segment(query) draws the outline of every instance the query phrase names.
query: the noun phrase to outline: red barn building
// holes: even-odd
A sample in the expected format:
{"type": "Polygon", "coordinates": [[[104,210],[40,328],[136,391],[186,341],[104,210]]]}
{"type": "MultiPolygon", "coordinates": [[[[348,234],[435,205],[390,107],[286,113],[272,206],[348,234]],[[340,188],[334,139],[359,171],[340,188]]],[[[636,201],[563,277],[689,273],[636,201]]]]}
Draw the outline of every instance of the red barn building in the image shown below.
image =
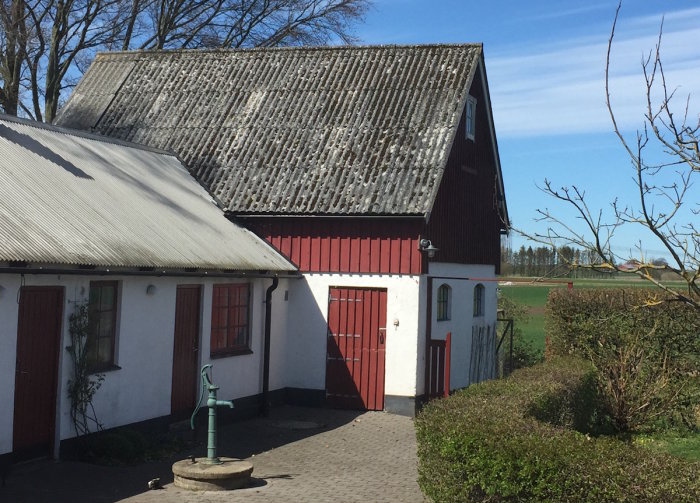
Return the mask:
{"type": "MultiPolygon", "coordinates": [[[[174,152],[218,201],[228,217],[264,238],[302,270],[303,279],[282,281],[283,299],[272,307],[285,322],[284,336],[273,340],[268,354],[274,371],[270,388],[284,392],[288,399],[324,401],[340,406],[413,413],[415,405],[427,394],[432,368],[428,342],[452,334],[450,387],[459,388],[492,375],[497,301],[495,279],[500,263],[500,235],[507,230],[508,216],[481,44],[100,53],[57,118],[57,123],[174,152]]],[[[232,355],[227,358],[258,358],[262,355],[232,355]]]]}

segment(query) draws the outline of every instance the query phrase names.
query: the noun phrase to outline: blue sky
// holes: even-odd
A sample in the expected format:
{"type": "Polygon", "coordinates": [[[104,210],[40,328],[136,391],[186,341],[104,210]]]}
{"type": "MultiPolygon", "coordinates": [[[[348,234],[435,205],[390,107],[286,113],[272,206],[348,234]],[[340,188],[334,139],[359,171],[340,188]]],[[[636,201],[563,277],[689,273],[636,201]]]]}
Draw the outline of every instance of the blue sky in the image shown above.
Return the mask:
{"type": "MultiPolygon", "coordinates": [[[[606,48],[617,1],[538,1],[376,0],[365,21],[355,32],[363,44],[397,44],[483,42],[492,103],[510,215],[515,226],[529,232],[544,231],[546,226],[535,222],[537,208],[548,208],[577,225],[570,210],[536,189],[547,177],[556,187],[576,185],[585,190],[590,207],[608,212],[613,199],[637,206],[630,162],[613,132],[605,104],[604,77],[606,48]]],[[[626,134],[633,138],[637,128],[643,125],[644,101],[641,59],[655,45],[662,16],[665,16],[662,56],[667,78],[673,88],[678,87],[677,105],[685,105],[686,95],[691,94],[690,117],[697,117],[700,103],[700,3],[691,1],[627,0],[622,7],[612,54],[611,90],[618,121],[626,134]]],[[[640,240],[647,256],[666,256],[661,246],[634,226],[617,232],[613,250],[624,256],[639,256],[635,246],[640,240]]],[[[696,206],[700,201],[700,188],[695,184],[686,200],[696,206]]],[[[685,208],[680,220],[689,223],[694,216],[685,208]]],[[[511,240],[516,248],[526,241],[516,235],[511,240]]]]}

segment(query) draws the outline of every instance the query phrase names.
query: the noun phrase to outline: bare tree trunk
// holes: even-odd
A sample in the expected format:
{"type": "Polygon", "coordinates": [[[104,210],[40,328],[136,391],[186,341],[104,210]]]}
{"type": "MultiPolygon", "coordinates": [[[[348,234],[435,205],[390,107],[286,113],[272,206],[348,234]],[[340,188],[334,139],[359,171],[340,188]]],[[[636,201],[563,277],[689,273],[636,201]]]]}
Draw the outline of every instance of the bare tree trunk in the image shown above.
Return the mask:
{"type": "Polygon", "coordinates": [[[0,13],[2,17],[2,28],[5,33],[5,51],[2,57],[2,63],[0,69],[0,74],[2,78],[2,88],[0,88],[0,104],[5,114],[16,116],[18,112],[20,83],[22,72],[22,66],[25,56],[27,39],[24,0],[13,0],[6,11],[4,4],[0,13]]]}

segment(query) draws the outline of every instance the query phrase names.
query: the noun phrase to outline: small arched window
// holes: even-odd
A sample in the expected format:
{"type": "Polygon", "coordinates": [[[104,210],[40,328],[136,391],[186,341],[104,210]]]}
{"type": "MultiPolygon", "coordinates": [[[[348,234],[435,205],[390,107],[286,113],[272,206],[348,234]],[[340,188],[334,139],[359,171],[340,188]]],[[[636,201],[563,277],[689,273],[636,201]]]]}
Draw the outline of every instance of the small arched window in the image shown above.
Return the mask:
{"type": "Polygon", "coordinates": [[[450,319],[451,288],[448,284],[443,284],[438,288],[437,295],[437,321],[442,321],[450,319]]]}
{"type": "Polygon", "coordinates": [[[485,289],[484,284],[477,284],[474,289],[474,294],[473,317],[479,317],[484,315],[485,289]]]}

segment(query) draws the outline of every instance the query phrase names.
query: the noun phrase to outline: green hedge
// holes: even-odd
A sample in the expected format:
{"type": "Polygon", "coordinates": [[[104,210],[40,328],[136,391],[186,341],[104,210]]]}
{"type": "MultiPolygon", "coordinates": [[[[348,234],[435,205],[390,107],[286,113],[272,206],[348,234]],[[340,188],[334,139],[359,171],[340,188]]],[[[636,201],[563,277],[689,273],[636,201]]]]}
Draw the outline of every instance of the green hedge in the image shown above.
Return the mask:
{"type": "Polygon", "coordinates": [[[700,465],[642,448],[613,438],[586,434],[599,424],[595,380],[590,365],[579,359],[556,358],[549,362],[517,371],[508,379],[472,386],[447,398],[429,402],[416,420],[419,462],[419,483],[424,493],[437,502],[484,501],[562,501],[619,502],[656,501],[695,502],[700,500],[700,465]]]}
{"type": "Polygon", "coordinates": [[[697,429],[696,411],[700,399],[700,313],[694,308],[675,302],[662,302],[652,306],[648,303],[663,300],[663,295],[656,290],[637,289],[611,289],[551,290],[545,309],[545,328],[549,341],[548,353],[558,355],[576,355],[591,361],[598,371],[600,386],[607,398],[608,407],[620,431],[638,430],[681,425],[697,429]]]}

